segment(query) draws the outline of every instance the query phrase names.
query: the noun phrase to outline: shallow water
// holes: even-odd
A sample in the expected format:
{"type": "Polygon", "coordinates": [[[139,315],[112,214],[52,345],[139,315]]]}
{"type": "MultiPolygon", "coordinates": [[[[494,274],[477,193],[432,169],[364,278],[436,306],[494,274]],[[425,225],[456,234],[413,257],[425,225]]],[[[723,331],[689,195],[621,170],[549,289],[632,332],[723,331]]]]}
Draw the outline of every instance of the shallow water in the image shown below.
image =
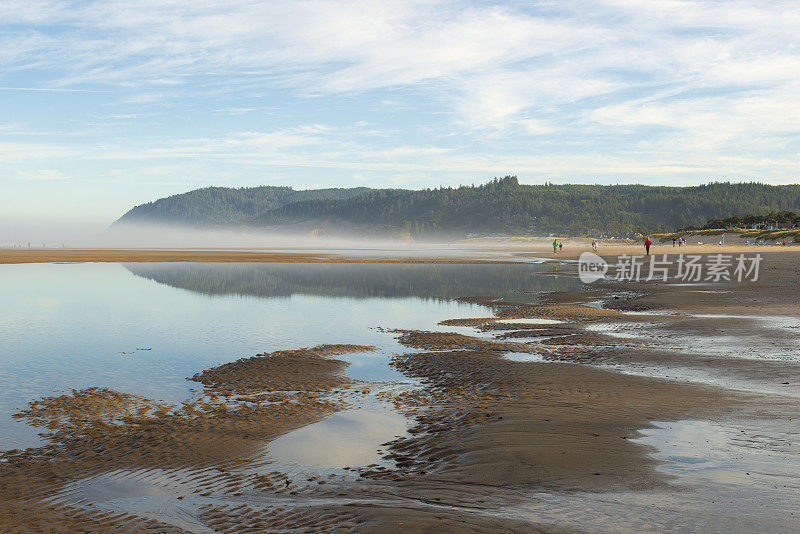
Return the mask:
{"type": "Polygon", "coordinates": [[[405,434],[412,421],[386,407],[364,406],[335,413],[319,423],[312,424],[277,438],[269,444],[268,458],[274,459],[288,469],[309,467],[331,469],[338,469],[346,467],[358,467],[387,463],[378,452],[381,445],[405,434]],[[320,447],[320,443],[324,443],[325,447],[320,447]]]}
{"type": "MultiPolygon", "coordinates": [[[[800,389],[796,377],[797,367],[800,362],[800,336],[798,332],[798,318],[789,316],[761,316],[694,314],[667,314],[672,317],[666,322],[655,325],[643,322],[596,323],[583,326],[587,331],[601,333],[618,339],[620,344],[639,347],[642,351],[670,352],[683,354],[686,360],[667,363],[654,362],[644,358],[637,362],[604,365],[622,373],[692,382],[744,391],[800,397],[800,389]],[[712,319],[717,320],[717,329],[705,332],[694,327],[693,320],[712,319]],[[774,373],[759,373],[757,367],[747,368],[760,362],[773,369],[774,373]],[[720,363],[713,366],[708,365],[711,361],[720,363]],[[745,361],[748,365],[736,365],[745,361]]],[[[640,312],[624,312],[624,315],[636,315],[640,312]]]]}
{"type": "Polygon", "coordinates": [[[516,300],[535,298],[535,292],[575,288],[578,280],[533,275],[547,265],[259,264],[99,264],[50,264],[0,265],[0,450],[38,445],[38,430],[10,418],[34,399],[60,392],[98,386],[173,402],[186,400],[199,385],[185,379],[204,369],[259,353],[331,343],[354,343],[378,346],[378,352],[340,356],[351,363],[347,372],[352,378],[369,381],[408,381],[388,364],[390,354],[404,351],[391,334],[377,328],[431,329],[441,320],[457,317],[492,316],[487,308],[452,300],[460,296],[495,295],[516,300]]]}
{"type": "Polygon", "coordinates": [[[654,326],[644,323],[601,323],[586,325],[585,330],[604,334],[621,339],[646,340],[659,348],[682,353],[704,354],[721,357],[792,362],[800,362],[800,318],[789,316],[752,316],[740,315],[684,314],[680,315],[644,312],[624,312],[624,315],[670,315],[679,320],[686,318],[687,322],[654,326]],[[691,319],[717,319],[717,330],[699,334],[692,330],[691,319]],[[753,328],[741,328],[742,324],[753,323],[753,328]]]}
{"type": "Polygon", "coordinates": [[[703,421],[656,422],[654,427],[642,430],[642,436],[632,441],[651,449],[651,455],[662,463],[656,469],[671,476],[672,488],[637,492],[610,492],[538,493],[530,495],[528,502],[507,512],[537,522],[594,532],[738,532],[796,532],[800,530],[800,516],[798,510],[800,491],[800,452],[797,429],[765,428],[764,420],[758,422],[757,429],[746,424],[729,425],[703,421]]]}
{"type": "Polygon", "coordinates": [[[548,319],[540,318],[515,318],[510,319],[500,319],[494,322],[502,324],[521,324],[540,325],[544,325],[563,324],[563,321],[557,320],[548,319]]]}
{"type": "Polygon", "coordinates": [[[542,354],[534,354],[519,352],[510,352],[503,354],[503,358],[507,360],[518,362],[544,362],[545,360],[542,354]]]}

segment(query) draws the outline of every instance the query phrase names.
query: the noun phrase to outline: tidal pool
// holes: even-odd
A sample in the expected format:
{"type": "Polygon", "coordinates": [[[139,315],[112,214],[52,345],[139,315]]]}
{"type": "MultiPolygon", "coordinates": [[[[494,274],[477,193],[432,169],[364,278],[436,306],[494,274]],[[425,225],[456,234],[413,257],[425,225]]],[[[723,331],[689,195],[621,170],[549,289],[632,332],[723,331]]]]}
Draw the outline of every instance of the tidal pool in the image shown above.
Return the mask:
{"type": "Polygon", "coordinates": [[[287,464],[291,467],[309,467],[334,469],[348,467],[360,467],[372,464],[382,464],[387,462],[377,453],[381,445],[405,434],[411,425],[409,420],[387,407],[365,406],[336,413],[323,420],[284,435],[269,443],[269,456],[282,464],[287,464]]]}
{"type": "Polygon", "coordinates": [[[10,418],[32,400],[55,393],[96,386],[173,402],[189,399],[200,385],[185,379],[204,369],[260,353],[332,343],[354,343],[377,346],[378,352],[341,356],[350,363],[349,377],[372,382],[402,382],[408,380],[388,365],[390,354],[406,351],[391,335],[377,328],[430,329],[448,318],[492,316],[487,308],[454,300],[464,296],[491,295],[514,300],[535,299],[536,292],[575,289],[578,285],[577,278],[540,276],[535,273],[551,269],[545,264],[486,265],[408,264],[217,264],[206,263],[128,264],[42,264],[0,265],[0,450],[40,445],[38,430],[10,418]]]}

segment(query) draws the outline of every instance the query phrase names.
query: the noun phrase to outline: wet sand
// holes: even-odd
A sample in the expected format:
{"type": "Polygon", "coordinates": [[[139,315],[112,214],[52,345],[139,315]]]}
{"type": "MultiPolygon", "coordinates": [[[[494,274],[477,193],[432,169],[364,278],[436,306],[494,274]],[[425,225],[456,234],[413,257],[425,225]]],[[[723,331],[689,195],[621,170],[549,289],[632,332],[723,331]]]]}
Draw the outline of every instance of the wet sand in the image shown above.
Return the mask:
{"type": "MultiPolygon", "coordinates": [[[[728,254],[785,253],[796,254],[800,253],[800,247],[793,246],[728,244],[720,245],[716,243],[692,244],[673,247],[671,243],[651,245],[651,254],[657,255],[694,254],[728,254]]],[[[502,247],[497,250],[513,251],[521,257],[530,256],[554,259],[578,259],[583,252],[593,252],[591,245],[576,245],[572,246],[566,246],[555,255],[551,246],[509,247],[502,247]]],[[[598,248],[597,254],[606,258],[624,255],[642,255],[646,253],[643,244],[601,244],[598,248]]]]}
{"type": "MultiPolygon", "coordinates": [[[[389,251],[385,249],[331,250],[321,249],[310,252],[305,249],[296,251],[267,249],[250,251],[215,249],[211,250],[197,250],[77,249],[0,249],[0,264],[109,262],[118,263],[192,262],[237,263],[393,263],[426,264],[474,264],[511,263],[523,261],[528,258],[575,260],[584,252],[593,251],[589,245],[569,245],[557,254],[553,254],[552,247],[546,244],[501,244],[483,245],[455,243],[451,245],[425,246],[425,253],[412,249],[405,251],[389,251]],[[473,257],[470,253],[486,254],[486,258],[473,257]]],[[[652,254],[679,254],[798,253],[797,248],[768,245],[728,245],[722,246],[711,244],[676,247],[667,244],[652,246],[652,254]]],[[[644,254],[643,245],[600,245],[598,254],[605,257],[644,254]]]]}
{"type": "MultiPolygon", "coordinates": [[[[605,283],[574,292],[543,294],[539,304],[504,302],[489,296],[463,296],[486,307],[486,319],[451,319],[426,331],[386,329],[410,350],[393,356],[392,365],[421,386],[392,392],[343,376],[347,364],[335,356],[372,349],[361,345],[332,345],[279,351],[200,371],[192,378],[204,387],[196,398],[174,405],[95,387],[37,401],[17,416],[48,433],[48,446],[4,453],[0,459],[0,529],[6,532],[288,532],[506,532],[639,531],[602,522],[580,506],[598,495],[625,509],[625,495],[682,495],[682,481],[659,470],[660,463],[637,438],[659,421],[761,422],[770,427],[795,428],[800,406],[799,332],[791,324],[782,330],[775,326],[798,316],[800,254],[766,253],[759,282],[744,285],[722,284],[710,290],[656,283],[605,283]],[[352,467],[311,477],[281,468],[265,451],[273,439],[373,397],[390,403],[412,422],[408,433],[381,446],[386,463],[352,467]],[[533,494],[568,495],[575,509],[540,517],[526,512],[533,494]],[[136,495],[163,494],[163,509],[114,501],[119,486],[141,488],[136,495]],[[752,346],[758,351],[775,350],[775,360],[735,357],[716,349],[728,343],[735,353],[752,346]],[[634,372],[651,367],[701,376],[699,380],[634,372]],[[86,490],[102,478],[117,485],[102,499],[86,490]],[[543,361],[518,362],[504,356],[519,353],[539,356],[543,361]],[[701,378],[714,377],[753,388],[723,387],[701,378]],[[473,335],[446,331],[447,327],[472,327],[473,335]]],[[[662,533],[684,525],[712,525],[732,531],[790,531],[800,526],[789,510],[765,508],[742,523],[710,502],[701,512],[671,510],[643,529],[662,533]]],[[[703,503],[704,492],[686,498],[703,503]]]]}
{"type": "Polygon", "coordinates": [[[0,249],[0,264],[109,262],[117,263],[190,262],[240,263],[395,263],[418,264],[475,264],[511,263],[515,261],[506,259],[487,260],[472,258],[437,257],[392,256],[386,255],[384,251],[375,248],[374,255],[361,255],[337,254],[326,252],[244,251],[216,250],[109,250],[47,249],[0,249]]]}

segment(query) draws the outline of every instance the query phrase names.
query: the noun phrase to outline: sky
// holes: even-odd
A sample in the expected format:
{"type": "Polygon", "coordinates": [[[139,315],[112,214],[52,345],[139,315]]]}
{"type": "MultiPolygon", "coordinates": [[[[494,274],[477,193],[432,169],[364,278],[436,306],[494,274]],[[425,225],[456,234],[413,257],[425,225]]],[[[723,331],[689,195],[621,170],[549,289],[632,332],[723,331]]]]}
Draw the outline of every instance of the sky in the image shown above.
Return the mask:
{"type": "Polygon", "coordinates": [[[106,226],[134,205],[204,186],[290,185],[298,189],[339,186],[423,188],[485,182],[495,176],[517,175],[522,183],[640,183],[656,185],[692,185],[714,181],[758,181],[777,184],[800,182],[800,10],[795,2],[646,0],[510,2],[393,1],[79,0],[0,0],[0,224],[106,226]]]}

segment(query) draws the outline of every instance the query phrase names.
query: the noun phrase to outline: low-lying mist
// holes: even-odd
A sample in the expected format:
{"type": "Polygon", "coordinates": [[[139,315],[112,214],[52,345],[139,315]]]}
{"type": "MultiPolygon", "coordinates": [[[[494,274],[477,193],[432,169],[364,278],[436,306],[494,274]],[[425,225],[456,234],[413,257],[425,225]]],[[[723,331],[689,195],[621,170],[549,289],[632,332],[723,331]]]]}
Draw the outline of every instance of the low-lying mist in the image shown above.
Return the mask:
{"type": "MultiPolygon", "coordinates": [[[[389,234],[376,229],[373,236],[361,229],[356,233],[340,229],[330,234],[324,231],[292,228],[271,229],[237,228],[213,228],[201,229],[176,225],[140,224],[115,225],[108,227],[86,224],[0,222],[0,248],[61,249],[225,249],[248,250],[268,249],[289,250],[306,249],[311,250],[376,249],[404,251],[423,251],[428,248],[442,249],[457,244],[461,246],[467,244],[465,236],[427,235],[420,237],[397,233],[389,234]]],[[[516,244],[528,246],[542,246],[551,244],[552,238],[528,239],[516,244]]],[[[486,241],[468,243],[478,248],[495,246],[497,241],[486,241]]]]}
{"type": "MultiPolygon", "coordinates": [[[[423,244],[407,238],[403,239],[378,236],[348,235],[344,233],[335,235],[298,231],[275,231],[248,229],[197,229],[172,225],[154,225],[150,224],[118,225],[108,228],[93,225],[2,222],[0,226],[0,247],[43,248],[67,248],[114,249],[118,248],[165,249],[312,249],[381,248],[406,249],[418,247],[423,244]]],[[[451,240],[444,238],[426,242],[446,243],[451,240]]]]}
{"type": "Polygon", "coordinates": [[[120,226],[116,225],[105,232],[103,236],[111,246],[129,248],[198,248],[231,249],[298,249],[385,247],[402,249],[419,245],[413,241],[380,237],[356,236],[344,234],[331,235],[300,231],[284,230],[280,231],[237,228],[227,229],[198,229],[166,225],[137,225],[120,226]]]}

